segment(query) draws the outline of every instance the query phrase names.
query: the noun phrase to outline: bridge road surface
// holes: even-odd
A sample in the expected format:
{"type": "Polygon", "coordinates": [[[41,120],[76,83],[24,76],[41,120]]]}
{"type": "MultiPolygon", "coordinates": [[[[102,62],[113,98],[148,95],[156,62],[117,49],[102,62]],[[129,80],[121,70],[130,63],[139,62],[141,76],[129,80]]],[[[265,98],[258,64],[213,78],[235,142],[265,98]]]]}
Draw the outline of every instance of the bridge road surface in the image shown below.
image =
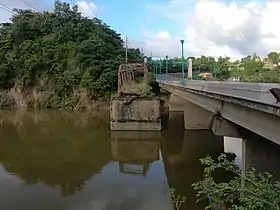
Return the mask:
{"type": "MultiPolygon", "coordinates": [[[[215,94],[223,96],[232,97],[237,99],[241,99],[249,101],[259,103],[257,104],[267,105],[271,107],[280,108],[280,103],[277,103],[276,99],[272,95],[269,91],[269,89],[274,88],[280,88],[280,84],[272,83],[253,83],[245,82],[223,81],[213,81],[191,80],[186,80],[186,84],[184,87],[181,83],[181,78],[170,75],[157,75],[157,82],[164,84],[175,86],[186,89],[199,91],[215,94]]],[[[276,114],[280,116],[280,111],[276,114]]]]}

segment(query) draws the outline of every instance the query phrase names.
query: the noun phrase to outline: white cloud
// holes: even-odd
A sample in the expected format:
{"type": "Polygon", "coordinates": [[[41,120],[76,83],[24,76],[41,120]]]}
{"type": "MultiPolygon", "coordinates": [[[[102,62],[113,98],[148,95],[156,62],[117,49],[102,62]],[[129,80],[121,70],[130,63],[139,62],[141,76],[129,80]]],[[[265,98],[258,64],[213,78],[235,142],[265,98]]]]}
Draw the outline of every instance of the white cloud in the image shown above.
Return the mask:
{"type": "Polygon", "coordinates": [[[266,2],[256,1],[248,1],[242,4],[237,4],[233,1],[227,4],[220,0],[199,0],[194,3],[191,10],[186,0],[170,0],[168,4],[158,6],[150,4],[149,9],[154,8],[156,12],[164,8],[166,12],[160,11],[165,17],[169,17],[175,24],[185,24],[184,36],[171,36],[171,33],[167,30],[152,34],[144,34],[144,47],[146,52],[152,52],[156,57],[168,55],[173,56],[180,56],[180,38],[186,39],[185,52],[188,56],[196,56],[201,54],[214,56],[225,55],[234,58],[239,58],[255,52],[262,56],[266,55],[269,51],[280,51],[280,29],[277,22],[280,18],[280,1],[272,0],[266,2]],[[178,17],[186,17],[179,21],[178,17]]]}
{"type": "MultiPolygon", "coordinates": [[[[10,18],[12,14],[5,10],[12,10],[13,8],[24,9],[34,9],[40,11],[53,9],[53,4],[55,0],[46,1],[38,0],[27,0],[23,1],[19,0],[0,0],[0,23],[9,21],[10,18]],[[4,9],[2,8],[5,7],[4,9]]],[[[85,0],[81,0],[83,1],[76,1],[78,6],[83,12],[87,16],[91,18],[98,16],[99,13],[101,9],[102,8],[93,3],[93,1],[85,0]]],[[[72,2],[70,1],[65,1],[68,2],[72,2]]]]}
{"type": "Polygon", "coordinates": [[[81,11],[84,15],[90,17],[88,18],[92,18],[97,17],[100,10],[100,7],[99,7],[91,1],[78,1],[77,4],[79,9],[80,7],[81,11]]]}

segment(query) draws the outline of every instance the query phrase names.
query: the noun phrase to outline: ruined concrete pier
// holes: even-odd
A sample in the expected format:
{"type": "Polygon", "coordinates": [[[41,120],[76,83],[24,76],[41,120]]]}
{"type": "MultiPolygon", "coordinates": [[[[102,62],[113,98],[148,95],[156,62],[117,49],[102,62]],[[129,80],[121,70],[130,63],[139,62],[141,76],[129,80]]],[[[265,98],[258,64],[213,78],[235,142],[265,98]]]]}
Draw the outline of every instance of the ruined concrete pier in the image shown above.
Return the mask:
{"type": "Polygon", "coordinates": [[[150,131],[158,131],[162,129],[161,125],[160,104],[160,100],[156,99],[147,99],[135,98],[126,96],[124,97],[116,97],[111,99],[110,120],[110,126],[111,130],[116,130],[123,131],[127,130],[150,131]]]}

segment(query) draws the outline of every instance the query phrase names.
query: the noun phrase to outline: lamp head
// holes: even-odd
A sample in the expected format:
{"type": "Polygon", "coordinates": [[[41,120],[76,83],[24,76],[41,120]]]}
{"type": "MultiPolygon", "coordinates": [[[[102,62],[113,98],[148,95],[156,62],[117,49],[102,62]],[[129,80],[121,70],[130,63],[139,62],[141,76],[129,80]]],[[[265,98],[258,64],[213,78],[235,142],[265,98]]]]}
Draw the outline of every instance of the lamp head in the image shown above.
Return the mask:
{"type": "Polygon", "coordinates": [[[184,40],[180,40],[180,41],[183,45],[184,41],[184,40]]]}

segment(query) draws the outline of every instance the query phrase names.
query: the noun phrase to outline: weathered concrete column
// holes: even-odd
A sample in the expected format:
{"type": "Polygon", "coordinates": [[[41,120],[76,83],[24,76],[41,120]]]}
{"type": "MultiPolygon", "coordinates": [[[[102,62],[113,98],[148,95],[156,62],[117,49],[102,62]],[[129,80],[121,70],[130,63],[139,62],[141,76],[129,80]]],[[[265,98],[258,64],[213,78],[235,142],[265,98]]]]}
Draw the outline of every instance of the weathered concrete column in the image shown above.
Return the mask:
{"type": "Polygon", "coordinates": [[[169,105],[169,111],[174,112],[174,111],[176,112],[180,111],[183,112],[185,108],[184,105],[185,107],[186,100],[183,99],[173,94],[172,94],[170,98],[169,105]]]}
{"type": "Polygon", "coordinates": [[[212,119],[212,124],[210,129],[212,130],[215,135],[222,136],[233,137],[237,138],[241,137],[241,136],[238,130],[238,126],[235,124],[219,116],[214,116],[212,119]]]}
{"type": "Polygon", "coordinates": [[[244,150],[245,150],[244,154],[245,168],[247,170],[253,167],[259,172],[261,173],[266,172],[271,173],[273,176],[273,180],[279,180],[280,176],[280,170],[279,166],[280,156],[280,146],[266,139],[259,136],[253,136],[243,140],[244,142],[244,150]]]}
{"type": "Polygon", "coordinates": [[[201,107],[190,102],[186,101],[184,105],[185,109],[184,110],[184,116],[185,128],[186,130],[190,130],[199,129],[197,130],[205,129],[209,129],[211,124],[210,124],[214,115],[215,114],[201,107]]]}
{"type": "Polygon", "coordinates": [[[111,102],[110,117],[110,126],[111,130],[121,131],[122,130],[132,130],[136,131],[137,130],[142,131],[140,130],[151,131],[158,131],[162,129],[161,125],[160,108],[160,100],[153,100],[135,99],[127,97],[122,98],[120,97],[118,98],[112,98],[111,102]]]}
{"type": "Polygon", "coordinates": [[[161,90],[160,95],[161,99],[163,103],[162,106],[163,104],[162,108],[166,109],[164,110],[169,110],[169,106],[170,102],[171,93],[164,90],[161,90]]]}
{"type": "Polygon", "coordinates": [[[161,98],[163,101],[163,107],[165,110],[169,110],[170,99],[171,95],[170,93],[165,93],[167,94],[163,94],[161,98]]]}

